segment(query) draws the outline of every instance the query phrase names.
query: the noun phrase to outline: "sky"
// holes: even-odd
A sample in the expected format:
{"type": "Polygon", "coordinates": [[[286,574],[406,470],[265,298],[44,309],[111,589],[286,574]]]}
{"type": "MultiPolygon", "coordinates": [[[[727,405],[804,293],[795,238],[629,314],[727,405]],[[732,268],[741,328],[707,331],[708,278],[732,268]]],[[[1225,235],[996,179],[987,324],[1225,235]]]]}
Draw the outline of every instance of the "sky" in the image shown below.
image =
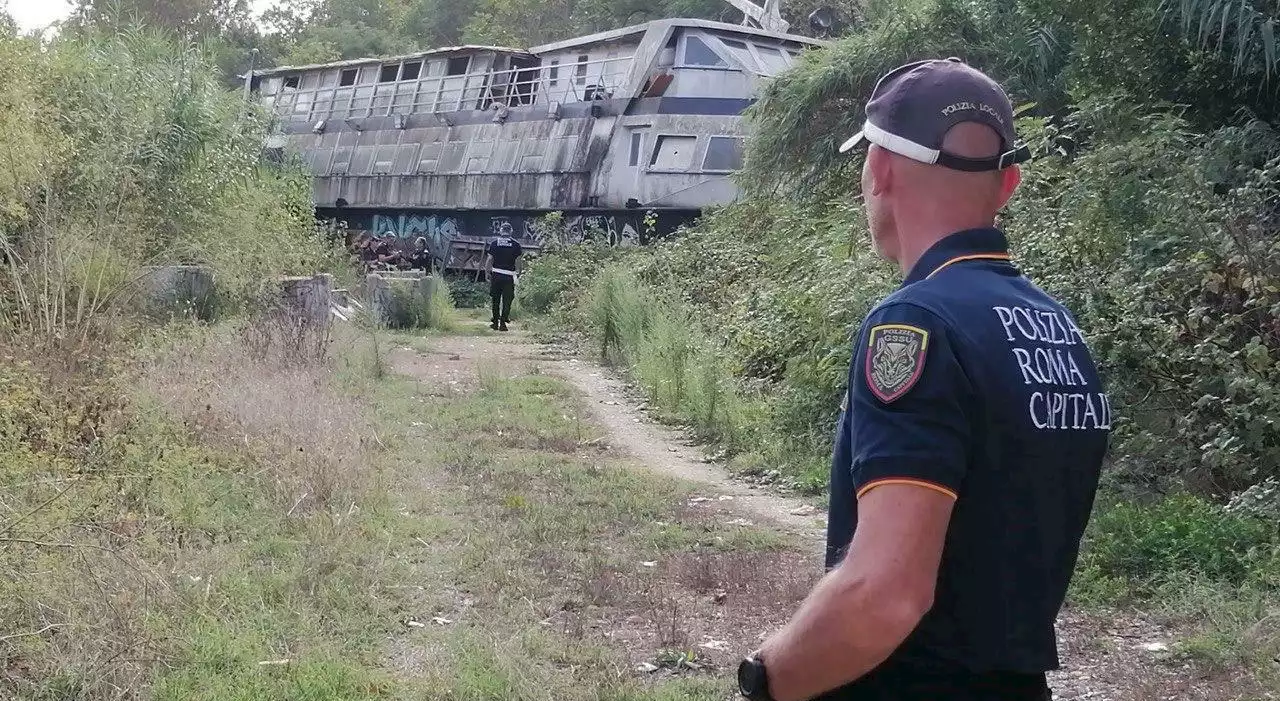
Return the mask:
{"type": "MultiPolygon", "coordinates": [[[[56,21],[65,19],[71,10],[71,0],[6,0],[0,0],[0,5],[6,5],[9,12],[15,19],[20,29],[24,31],[43,28],[56,21]]],[[[276,4],[279,0],[252,0],[251,4],[255,15],[276,4]]]]}

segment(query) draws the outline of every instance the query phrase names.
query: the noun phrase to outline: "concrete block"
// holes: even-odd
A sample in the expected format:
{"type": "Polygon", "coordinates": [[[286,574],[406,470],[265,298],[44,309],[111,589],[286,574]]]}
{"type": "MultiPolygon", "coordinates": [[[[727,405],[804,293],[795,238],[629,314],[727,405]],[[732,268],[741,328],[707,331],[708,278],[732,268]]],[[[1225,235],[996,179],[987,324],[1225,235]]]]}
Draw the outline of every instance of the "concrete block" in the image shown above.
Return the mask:
{"type": "Polygon", "coordinates": [[[165,266],[146,266],[139,283],[139,302],[146,313],[162,316],[180,315],[185,316],[189,315],[201,320],[211,320],[214,311],[215,277],[212,268],[195,265],[169,265],[165,266]]]}
{"type": "Polygon", "coordinates": [[[330,323],[334,287],[333,276],[329,274],[320,274],[310,277],[287,277],[280,280],[282,306],[303,318],[322,323],[330,323]]]}
{"type": "Polygon", "coordinates": [[[425,314],[430,305],[433,288],[433,278],[418,271],[414,274],[394,272],[376,272],[368,275],[365,284],[371,317],[376,325],[391,328],[412,328],[421,326],[425,321],[425,314]]]}

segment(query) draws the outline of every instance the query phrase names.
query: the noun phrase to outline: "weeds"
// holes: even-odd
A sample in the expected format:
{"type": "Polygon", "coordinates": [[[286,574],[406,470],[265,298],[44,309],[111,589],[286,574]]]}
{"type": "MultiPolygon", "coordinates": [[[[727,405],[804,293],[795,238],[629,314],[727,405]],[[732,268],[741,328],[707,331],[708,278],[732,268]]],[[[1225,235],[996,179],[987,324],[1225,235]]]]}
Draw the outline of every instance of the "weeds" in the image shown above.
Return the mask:
{"type": "MultiPolygon", "coordinates": [[[[133,389],[122,394],[106,374],[98,383],[78,385],[84,371],[68,376],[46,373],[61,365],[46,348],[38,362],[16,362],[0,374],[6,397],[0,404],[0,430],[9,446],[0,483],[0,572],[4,572],[0,619],[9,634],[0,639],[8,671],[0,680],[6,697],[45,698],[52,688],[80,698],[154,698],[270,698],[286,687],[378,697],[380,685],[356,659],[373,631],[367,621],[381,617],[356,594],[378,578],[386,566],[363,548],[380,508],[372,427],[351,395],[333,389],[329,377],[352,339],[338,338],[305,363],[285,345],[255,352],[231,329],[188,327],[154,337],[140,358],[133,389]],[[292,662],[275,671],[257,663],[288,657],[292,662]],[[58,376],[77,388],[51,392],[58,376]]],[[[290,329],[257,329],[250,337],[289,337],[290,329]]]]}
{"type": "Polygon", "coordinates": [[[456,312],[448,283],[441,276],[427,276],[423,278],[400,282],[386,281],[387,288],[381,322],[386,328],[400,330],[431,330],[447,332],[457,327],[456,312]]]}
{"type": "MultiPolygon", "coordinates": [[[[755,567],[756,558],[773,561],[782,542],[762,529],[717,523],[717,516],[700,517],[685,507],[689,494],[683,485],[635,471],[588,446],[599,427],[583,428],[575,395],[562,381],[508,364],[479,364],[474,393],[428,402],[413,401],[391,383],[378,403],[387,423],[413,426],[403,447],[421,464],[441,466],[424,492],[408,498],[410,511],[434,513],[452,525],[425,540],[440,559],[431,561],[431,573],[445,576],[434,588],[459,592],[451,602],[428,599],[458,626],[415,644],[444,650],[427,682],[445,699],[508,698],[550,694],[559,699],[633,699],[637,701],[721,698],[730,684],[724,679],[681,679],[679,675],[719,674],[738,650],[713,653],[714,660],[691,652],[711,620],[719,620],[708,607],[717,607],[705,590],[686,586],[675,567],[686,556],[696,560],[717,547],[742,554],[734,568],[707,573],[711,588],[752,571],[755,583],[797,579],[793,567],[755,567]],[[677,677],[656,684],[634,675],[635,664],[663,659],[663,650],[685,651],[684,662],[668,667],[677,677]]],[[[751,629],[786,613],[791,602],[764,613],[749,607],[749,594],[727,607],[751,629]]],[[[722,632],[737,647],[751,644],[746,635],[722,632]]],[[[424,471],[417,466],[406,478],[420,485],[424,471]]]]}
{"type": "MultiPolygon", "coordinates": [[[[589,333],[600,345],[600,351],[607,361],[624,368],[647,394],[656,413],[669,422],[687,425],[699,438],[722,448],[729,457],[755,454],[772,466],[809,466],[807,452],[794,450],[794,440],[772,427],[770,407],[764,400],[752,396],[732,382],[722,350],[679,304],[670,303],[659,292],[643,284],[617,264],[602,270],[580,304],[588,311],[589,333]]],[[[810,481],[812,491],[823,485],[810,481]]]]}
{"type": "Polygon", "coordinates": [[[644,297],[644,291],[633,276],[619,268],[609,268],[597,277],[589,297],[591,317],[601,345],[600,359],[607,361],[625,358],[635,342],[641,337],[648,325],[653,301],[644,297]]]}
{"type": "Polygon", "coordinates": [[[1270,589],[1280,588],[1276,573],[1280,571],[1280,527],[1268,520],[1229,513],[1223,508],[1189,495],[1178,495],[1150,504],[1120,503],[1103,507],[1091,524],[1080,565],[1082,587],[1090,585],[1090,580],[1120,579],[1126,590],[1145,598],[1169,583],[1190,575],[1237,586],[1248,584],[1270,589]]]}
{"type": "Polygon", "coordinates": [[[304,366],[323,362],[329,353],[333,331],[332,319],[317,319],[280,304],[272,304],[254,314],[241,320],[239,334],[249,360],[257,363],[276,362],[291,366],[304,366]]]}

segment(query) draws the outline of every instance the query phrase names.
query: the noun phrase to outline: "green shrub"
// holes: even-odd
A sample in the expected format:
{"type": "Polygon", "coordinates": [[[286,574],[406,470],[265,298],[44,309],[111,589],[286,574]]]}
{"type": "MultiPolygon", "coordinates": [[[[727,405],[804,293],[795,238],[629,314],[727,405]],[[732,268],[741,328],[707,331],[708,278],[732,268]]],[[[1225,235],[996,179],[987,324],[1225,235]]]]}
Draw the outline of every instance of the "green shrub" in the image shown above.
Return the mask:
{"type": "Polygon", "coordinates": [[[1168,582],[1188,577],[1205,579],[1237,586],[1247,583],[1269,587],[1280,585],[1276,567],[1280,562],[1280,525],[1273,521],[1230,513],[1224,508],[1192,495],[1180,494],[1149,504],[1123,503],[1100,507],[1090,527],[1080,562],[1080,569],[1087,581],[1116,580],[1125,584],[1124,590],[1149,595],[1168,582]]]}
{"type": "Polygon", "coordinates": [[[626,362],[634,359],[634,355],[650,323],[656,308],[655,300],[630,272],[621,266],[608,266],[593,280],[587,303],[594,335],[599,339],[602,359],[626,362]]]}
{"type": "Polygon", "coordinates": [[[456,315],[449,284],[441,277],[432,275],[408,284],[389,284],[390,304],[385,322],[388,328],[401,329],[450,331],[456,328],[456,315]]]}
{"type": "Polygon", "coordinates": [[[442,276],[430,276],[427,283],[429,293],[429,297],[426,303],[425,317],[426,327],[442,331],[450,331],[456,329],[456,307],[453,301],[452,292],[448,283],[442,276]]]}
{"type": "Polygon", "coordinates": [[[560,310],[563,303],[569,301],[574,292],[584,290],[609,262],[625,258],[640,252],[619,249],[593,240],[574,245],[548,248],[541,255],[528,261],[517,292],[517,299],[522,309],[537,314],[545,314],[560,310]]]}
{"type": "Polygon", "coordinates": [[[660,310],[654,317],[648,333],[641,339],[635,352],[634,372],[637,379],[646,389],[654,407],[676,417],[686,407],[689,400],[690,370],[698,350],[694,328],[689,318],[677,308],[660,310]]]}
{"type": "Polygon", "coordinates": [[[113,33],[87,29],[61,35],[43,51],[23,39],[0,36],[0,57],[28,78],[21,86],[4,86],[0,101],[0,122],[11,162],[0,188],[0,248],[6,265],[0,267],[0,311],[7,326],[61,333],[80,331],[100,315],[137,313],[131,289],[144,265],[199,264],[213,268],[221,311],[235,311],[251,300],[260,283],[277,275],[341,271],[347,265],[327,233],[315,226],[309,178],[297,159],[278,166],[262,162],[262,145],[272,126],[267,115],[223,88],[210,55],[166,33],[132,29],[113,33]]]}
{"type": "Polygon", "coordinates": [[[477,281],[474,277],[465,274],[447,274],[448,282],[456,308],[465,309],[486,308],[490,303],[489,286],[487,282],[477,281]]]}

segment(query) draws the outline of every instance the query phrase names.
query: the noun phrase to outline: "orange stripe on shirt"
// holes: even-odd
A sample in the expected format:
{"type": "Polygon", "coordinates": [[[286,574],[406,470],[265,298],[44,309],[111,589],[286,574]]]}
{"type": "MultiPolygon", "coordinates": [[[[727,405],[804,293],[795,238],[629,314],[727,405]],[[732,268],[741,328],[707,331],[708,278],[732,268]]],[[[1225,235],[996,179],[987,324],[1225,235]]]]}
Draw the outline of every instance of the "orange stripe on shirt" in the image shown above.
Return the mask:
{"type": "Polygon", "coordinates": [[[954,500],[958,499],[958,494],[952,490],[937,484],[923,480],[910,479],[904,478],[887,478],[870,482],[857,492],[857,498],[861,499],[866,494],[873,489],[880,486],[897,484],[915,486],[926,488],[940,493],[950,497],[954,500]]]}
{"type": "Polygon", "coordinates": [[[987,260],[1012,261],[1012,256],[1008,254],[975,254],[956,257],[949,260],[943,263],[933,270],[926,278],[932,277],[942,270],[953,264],[966,261],[975,260],[987,260]]]}

